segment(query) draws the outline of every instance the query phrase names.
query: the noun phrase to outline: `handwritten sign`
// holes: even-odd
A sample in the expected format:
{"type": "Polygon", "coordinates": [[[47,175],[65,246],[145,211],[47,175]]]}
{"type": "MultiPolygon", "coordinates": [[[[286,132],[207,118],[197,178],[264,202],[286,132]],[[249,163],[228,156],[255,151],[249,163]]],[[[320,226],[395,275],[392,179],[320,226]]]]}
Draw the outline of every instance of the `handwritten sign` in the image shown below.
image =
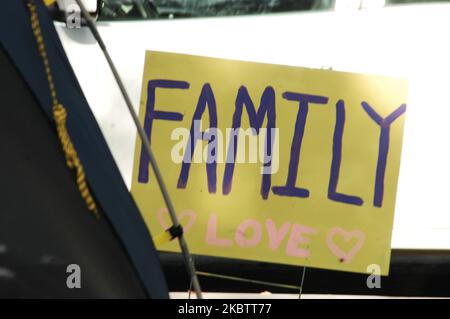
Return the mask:
{"type": "MultiPolygon", "coordinates": [[[[140,118],[148,135],[192,252],[196,254],[263,261],[364,273],[369,265],[378,264],[384,276],[389,270],[391,237],[407,95],[407,82],[401,79],[285,66],[245,62],[158,52],[147,52],[141,94],[140,118]]],[[[172,225],[146,154],[138,138],[136,145],[132,186],[132,193],[152,233],[159,234],[172,225]]],[[[174,241],[159,245],[159,250],[178,251],[178,244],[174,241]]]]}

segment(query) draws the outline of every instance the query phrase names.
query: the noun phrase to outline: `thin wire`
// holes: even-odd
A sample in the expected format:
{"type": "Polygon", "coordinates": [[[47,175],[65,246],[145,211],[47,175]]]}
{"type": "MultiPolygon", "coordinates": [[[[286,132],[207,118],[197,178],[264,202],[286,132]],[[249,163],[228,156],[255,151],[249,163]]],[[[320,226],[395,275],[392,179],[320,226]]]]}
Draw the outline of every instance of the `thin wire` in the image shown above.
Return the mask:
{"type": "MultiPolygon", "coordinates": [[[[120,77],[114,64],[99,33],[93,20],[81,0],[75,0],[80,8],[83,16],[89,28],[103,52],[118,85],[137,130],[143,146],[149,157],[150,163],[155,174],[156,179],[162,194],[170,216],[172,221],[173,226],[177,227],[180,225],[174,208],[157,163],[150,146],[148,138],[140,123],[139,118],[134,109],[132,103],[120,77]]],[[[193,286],[197,296],[197,299],[202,299],[202,292],[195,269],[195,266],[192,259],[186,242],[183,235],[178,237],[179,243],[185,262],[189,274],[192,280],[193,286]]]]}
{"type": "Polygon", "coordinates": [[[250,279],[239,277],[224,275],[212,273],[207,272],[197,271],[197,275],[211,277],[242,282],[264,285],[269,286],[280,288],[289,289],[298,291],[301,287],[292,285],[277,283],[250,279]]]}
{"type": "Polygon", "coordinates": [[[188,299],[191,299],[192,285],[192,278],[190,281],[190,284],[188,292],[188,299]]]}
{"type": "Polygon", "coordinates": [[[301,281],[299,289],[299,299],[301,299],[303,288],[305,278],[306,270],[306,266],[303,266],[302,277],[301,276],[301,281]]]}

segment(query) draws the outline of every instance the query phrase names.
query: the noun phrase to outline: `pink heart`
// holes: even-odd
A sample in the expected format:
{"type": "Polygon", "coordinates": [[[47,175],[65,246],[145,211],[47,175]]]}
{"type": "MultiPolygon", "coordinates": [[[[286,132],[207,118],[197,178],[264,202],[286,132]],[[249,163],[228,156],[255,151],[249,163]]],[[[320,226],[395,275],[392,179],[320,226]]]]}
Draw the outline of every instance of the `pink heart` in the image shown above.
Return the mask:
{"type": "Polygon", "coordinates": [[[347,231],[343,229],[338,227],[334,227],[328,232],[327,237],[327,244],[332,253],[336,256],[339,257],[342,262],[347,263],[351,260],[362,247],[364,243],[365,239],[365,235],[362,231],[358,230],[347,231]],[[354,238],[358,239],[357,243],[355,244],[349,252],[345,252],[334,243],[333,238],[338,235],[342,236],[347,243],[354,238]]]}
{"type": "MultiPolygon", "coordinates": [[[[192,227],[195,222],[197,217],[196,213],[190,210],[183,210],[178,216],[178,217],[180,224],[182,224],[184,233],[187,233],[191,227],[192,227]],[[188,220],[186,224],[184,226],[183,219],[188,218],[188,220]]],[[[166,222],[164,218],[164,215],[168,215],[168,211],[167,208],[162,208],[158,210],[157,215],[158,220],[160,224],[163,228],[165,230],[169,228],[170,227],[166,222]]]]}

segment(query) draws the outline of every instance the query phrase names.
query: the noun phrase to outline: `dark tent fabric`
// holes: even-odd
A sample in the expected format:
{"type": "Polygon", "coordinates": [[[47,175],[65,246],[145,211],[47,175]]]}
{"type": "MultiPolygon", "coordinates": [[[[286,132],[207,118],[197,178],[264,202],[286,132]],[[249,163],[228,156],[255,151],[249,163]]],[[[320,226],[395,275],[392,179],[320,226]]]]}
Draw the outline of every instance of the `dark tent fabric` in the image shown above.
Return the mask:
{"type": "Polygon", "coordinates": [[[100,211],[101,218],[97,220],[88,210],[77,188],[74,173],[67,168],[63,152],[56,134],[51,108],[50,95],[42,61],[32,32],[28,9],[24,0],[3,0],[0,12],[0,155],[1,174],[0,182],[0,297],[93,297],[168,298],[168,291],[157,253],[147,228],[122,178],[73,72],[45,7],[41,1],[34,1],[37,6],[43,35],[59,100],[66,107],[68,115],[68,130],[85,170],[87,179],[100,211]],[[65,281],[69,275],[66,271],[68,264],[78,264],[81,270],[81,289],[69,289],[65,281]]]}

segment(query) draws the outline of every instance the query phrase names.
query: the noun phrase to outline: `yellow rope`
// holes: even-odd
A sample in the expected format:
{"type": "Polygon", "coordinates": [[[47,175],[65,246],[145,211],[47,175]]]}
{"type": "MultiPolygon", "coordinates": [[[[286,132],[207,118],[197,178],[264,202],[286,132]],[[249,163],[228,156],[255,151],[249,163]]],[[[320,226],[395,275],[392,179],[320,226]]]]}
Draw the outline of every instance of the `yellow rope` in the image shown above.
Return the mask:
{"type": "Polygon", "coordinates": [[[55,0],[44,0],[44,4],[47,6],[49,6],[55,3],[57,1],[55,0]]]}
{"type": "Polygon", "coordinates": [[[56,124],[57,133],[61,143],[65,155],[67,166],[76,172],[76,180],[80,194],[85,201],[88,208],[99,219],[99,215],[96,204],[89,190],[85,177],[84,169],[73,144],[72,143],[66,126],[67,116],[67,112],[63,105],[58,102],[56,91],[51,72],[43,38],[39,22],[36,6],[31,3],[27,3],[30,11],[32,29],[37,42],[39,53],[41,55],[44,65],[52,100],[53,110],[53,114],[56,124]]]}

